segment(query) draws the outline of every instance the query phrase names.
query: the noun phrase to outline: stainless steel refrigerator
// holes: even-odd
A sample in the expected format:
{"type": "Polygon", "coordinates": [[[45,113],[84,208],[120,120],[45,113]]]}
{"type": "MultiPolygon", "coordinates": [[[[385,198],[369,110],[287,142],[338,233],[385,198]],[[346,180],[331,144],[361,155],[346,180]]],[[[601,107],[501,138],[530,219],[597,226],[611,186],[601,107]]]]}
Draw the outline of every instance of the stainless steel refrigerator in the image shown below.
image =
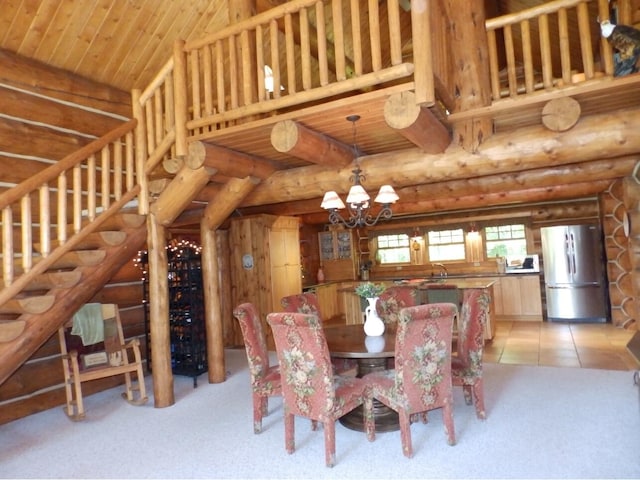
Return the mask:
{"type": "Polygon", "coordinates": [[[574,225],[570,226],[558,226],[541,228],[543,270],[544,274],[547,311],[548,321],[573,322],[606,322],[608,317],[608,303],[606,291],[606,281],[602,251],[602,241],[599,228],[594,225],[574,225]]]}

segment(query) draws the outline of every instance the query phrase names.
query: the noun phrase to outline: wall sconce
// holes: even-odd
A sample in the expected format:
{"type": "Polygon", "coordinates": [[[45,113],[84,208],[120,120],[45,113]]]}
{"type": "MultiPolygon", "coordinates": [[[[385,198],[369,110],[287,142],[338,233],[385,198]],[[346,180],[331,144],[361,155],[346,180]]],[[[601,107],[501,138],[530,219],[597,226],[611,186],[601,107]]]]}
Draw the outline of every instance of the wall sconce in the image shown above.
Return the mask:
{"type": "Polygon", "coordinates": [[[425,240],[420,231],[419,228],[415,228],[410,238],[411,256],[411,264],[416,265],[420,265],[425,263],[425,240]]]}
{"type": "Polygon", "coordinates": [[[476,263],[482,261],[482,240],[476,224],[471,222],[467,235],[467,251],[470,256],[470,261],[476,263]]]}

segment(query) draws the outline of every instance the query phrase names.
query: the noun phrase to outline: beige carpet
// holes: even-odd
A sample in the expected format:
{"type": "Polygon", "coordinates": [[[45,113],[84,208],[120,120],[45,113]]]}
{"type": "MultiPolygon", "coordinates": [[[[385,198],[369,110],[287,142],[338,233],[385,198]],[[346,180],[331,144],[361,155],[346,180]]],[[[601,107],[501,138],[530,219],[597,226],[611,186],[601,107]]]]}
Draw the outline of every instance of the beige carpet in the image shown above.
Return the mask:
{"type": "Polygon", "coordinates": [[[176,405],[161,409],[153,408],[153,401],[142,407],[130,406],[120,398],[120,388],[93,395],[86,400],[87,420],[74,424],[57,408],[0,426],[0,478],[237,478],[241,479],[312,478],[316,479],[537,478],[640,478],[640,401],[637,387],[632,384],[632,372],[566,368],[487,364],[485,374],[488,420],[477,421],[473,408],[464,404],[460,389],[455,392],[455,424],[458,445],[447,446],[439,410],[430,414],[430,424],[413,424],[414,458],[406,459],[401,452],[399,432],[379,434],[375,442],[369,443],[363,434],[336,425],[337,463],[333,470],[324,466],[323,431],[311,431],[309,422],[300,418],[296,423],[296,451],[292,456],[285,453],[281,400],[272,400],[262,435],[253,435],[248,374],[243,350],[228,350],[227,357],[228,380],[221,384],[208,384],[204,374],[194,390],[192,378],[175,377],[176,405]]]}

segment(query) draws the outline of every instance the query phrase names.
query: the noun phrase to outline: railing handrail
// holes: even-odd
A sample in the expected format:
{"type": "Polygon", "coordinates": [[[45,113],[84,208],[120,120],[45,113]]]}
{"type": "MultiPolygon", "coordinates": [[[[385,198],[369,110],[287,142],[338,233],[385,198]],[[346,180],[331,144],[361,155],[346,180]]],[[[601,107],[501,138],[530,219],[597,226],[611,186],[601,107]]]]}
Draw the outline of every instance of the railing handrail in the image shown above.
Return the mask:
{"type": "Polygon", "coordinates": [[[520,22],[524,20],[528,20],[536,18],[540,16],[555,13],[561,9],[571,8],[583,3],[588,3],[592,0],[555,0],[518,12],[485,20],[485,26],[488,31],[503,27],[507,25],[512,25],[520,22]]]}
{"type": "Polygon", "coordinates": [[[327,0],[292,0],[256,15],[248,19],[230,25],[219,31],[202,38],[186,42],[184,46],[185,51],[195,50],[214,43],[219,40],[225,39],[231,36],[239,35],[241,33],[274,20],[282,19],[285,15],[296,13],[301,9],[319,3],[326,3],[327,0]]]}
{"type": "Polygon", "coordinates": [[[102,137],[95,140],[76,151],[68,155],[61,160],[41,171],[0,195],[0,210],[18,201],[27,194],[36,190],[42,185],[56,179],[61,173],[72,168],[77,164],[92,155],[99,152],[103,147],[133,130],[137,124],[137,120],[132,119],[114,129],[102,137]]]}

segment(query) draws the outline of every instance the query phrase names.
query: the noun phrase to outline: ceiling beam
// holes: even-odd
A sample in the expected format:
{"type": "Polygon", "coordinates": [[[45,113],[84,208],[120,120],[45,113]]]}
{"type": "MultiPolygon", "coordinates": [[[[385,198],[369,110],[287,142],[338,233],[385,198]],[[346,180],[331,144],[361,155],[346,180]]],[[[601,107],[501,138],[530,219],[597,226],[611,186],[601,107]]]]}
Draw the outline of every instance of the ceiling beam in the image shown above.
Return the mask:
{"type": "MultiPolygon", "coordinates": [[[[416,149],[381,154],[359,158],[360,164],[366,178],[366,188],[376,189],[385,184],[390,184],[397,188],[453,180],[557,166],[635,154],[640,148],[640,109],[631,109],[624,111],[590,116],[583,119],[573,128],[565,132],[552,132],[540,125],[521,129],[516,137],[509,133],[495,134],[481,145],[477,153],[471,153],[459,147],[451,146],[443,154],[435,155],[426,154],[416,149]],[[610,135],[600,135],[601,131],[616,132],[610,135]]],[[[329,170],[321,166],[313,165],[276,172],[262,183],[243,203],[245,207],[322,197],[325,191],[334,190],[340,194],[348,191],[351,185],[351,168],[347,167],[337,170],[329,170]]]]}
{"type": "MultiPolygon", "coordinates": [[[[443,204],[451,200],[458,201],[461,196],[474,196],[481,206],[485,206],[485,199],[492,195],[497,195],[507,204],[522,200],[524,191],[531,189],[538,202],[541,189],[548,189],[549,195],[545,200],[554,200],[558,191],[551,188],[558,184],[558,178],[562,178],[565,185],[583,184],[606,179],[608,185],[614,180],[631,174],[638,161],[635,156],[622,158],[595,161],[526,171],[492,175],[474,178],[454,180],[430,184],[418,185],[396,189],[400,199],[393,207],[394,212],[419,213],[422,203],[429,202],[430,209],[436,204],[443,204]],[[511,192],[519,192],[516,197],[511,197],[511,192]]],[[[277,215],[307,215],[320,211],[321,197],[312,199],[239,209],[244,214],[267,213],[277,215]]],[[[466,205],[459,208],[470,208],[466,205]]]]}
{"type": "Polygon", "coordinates": [[[345,167],[353,161],[355,156],[354,148],[327,136],[309,129],[298,123],[291,120],[285,120],[275,124],[271,132],[271,143],[276,150],[315,164],[331,167],[345,167]]]}

